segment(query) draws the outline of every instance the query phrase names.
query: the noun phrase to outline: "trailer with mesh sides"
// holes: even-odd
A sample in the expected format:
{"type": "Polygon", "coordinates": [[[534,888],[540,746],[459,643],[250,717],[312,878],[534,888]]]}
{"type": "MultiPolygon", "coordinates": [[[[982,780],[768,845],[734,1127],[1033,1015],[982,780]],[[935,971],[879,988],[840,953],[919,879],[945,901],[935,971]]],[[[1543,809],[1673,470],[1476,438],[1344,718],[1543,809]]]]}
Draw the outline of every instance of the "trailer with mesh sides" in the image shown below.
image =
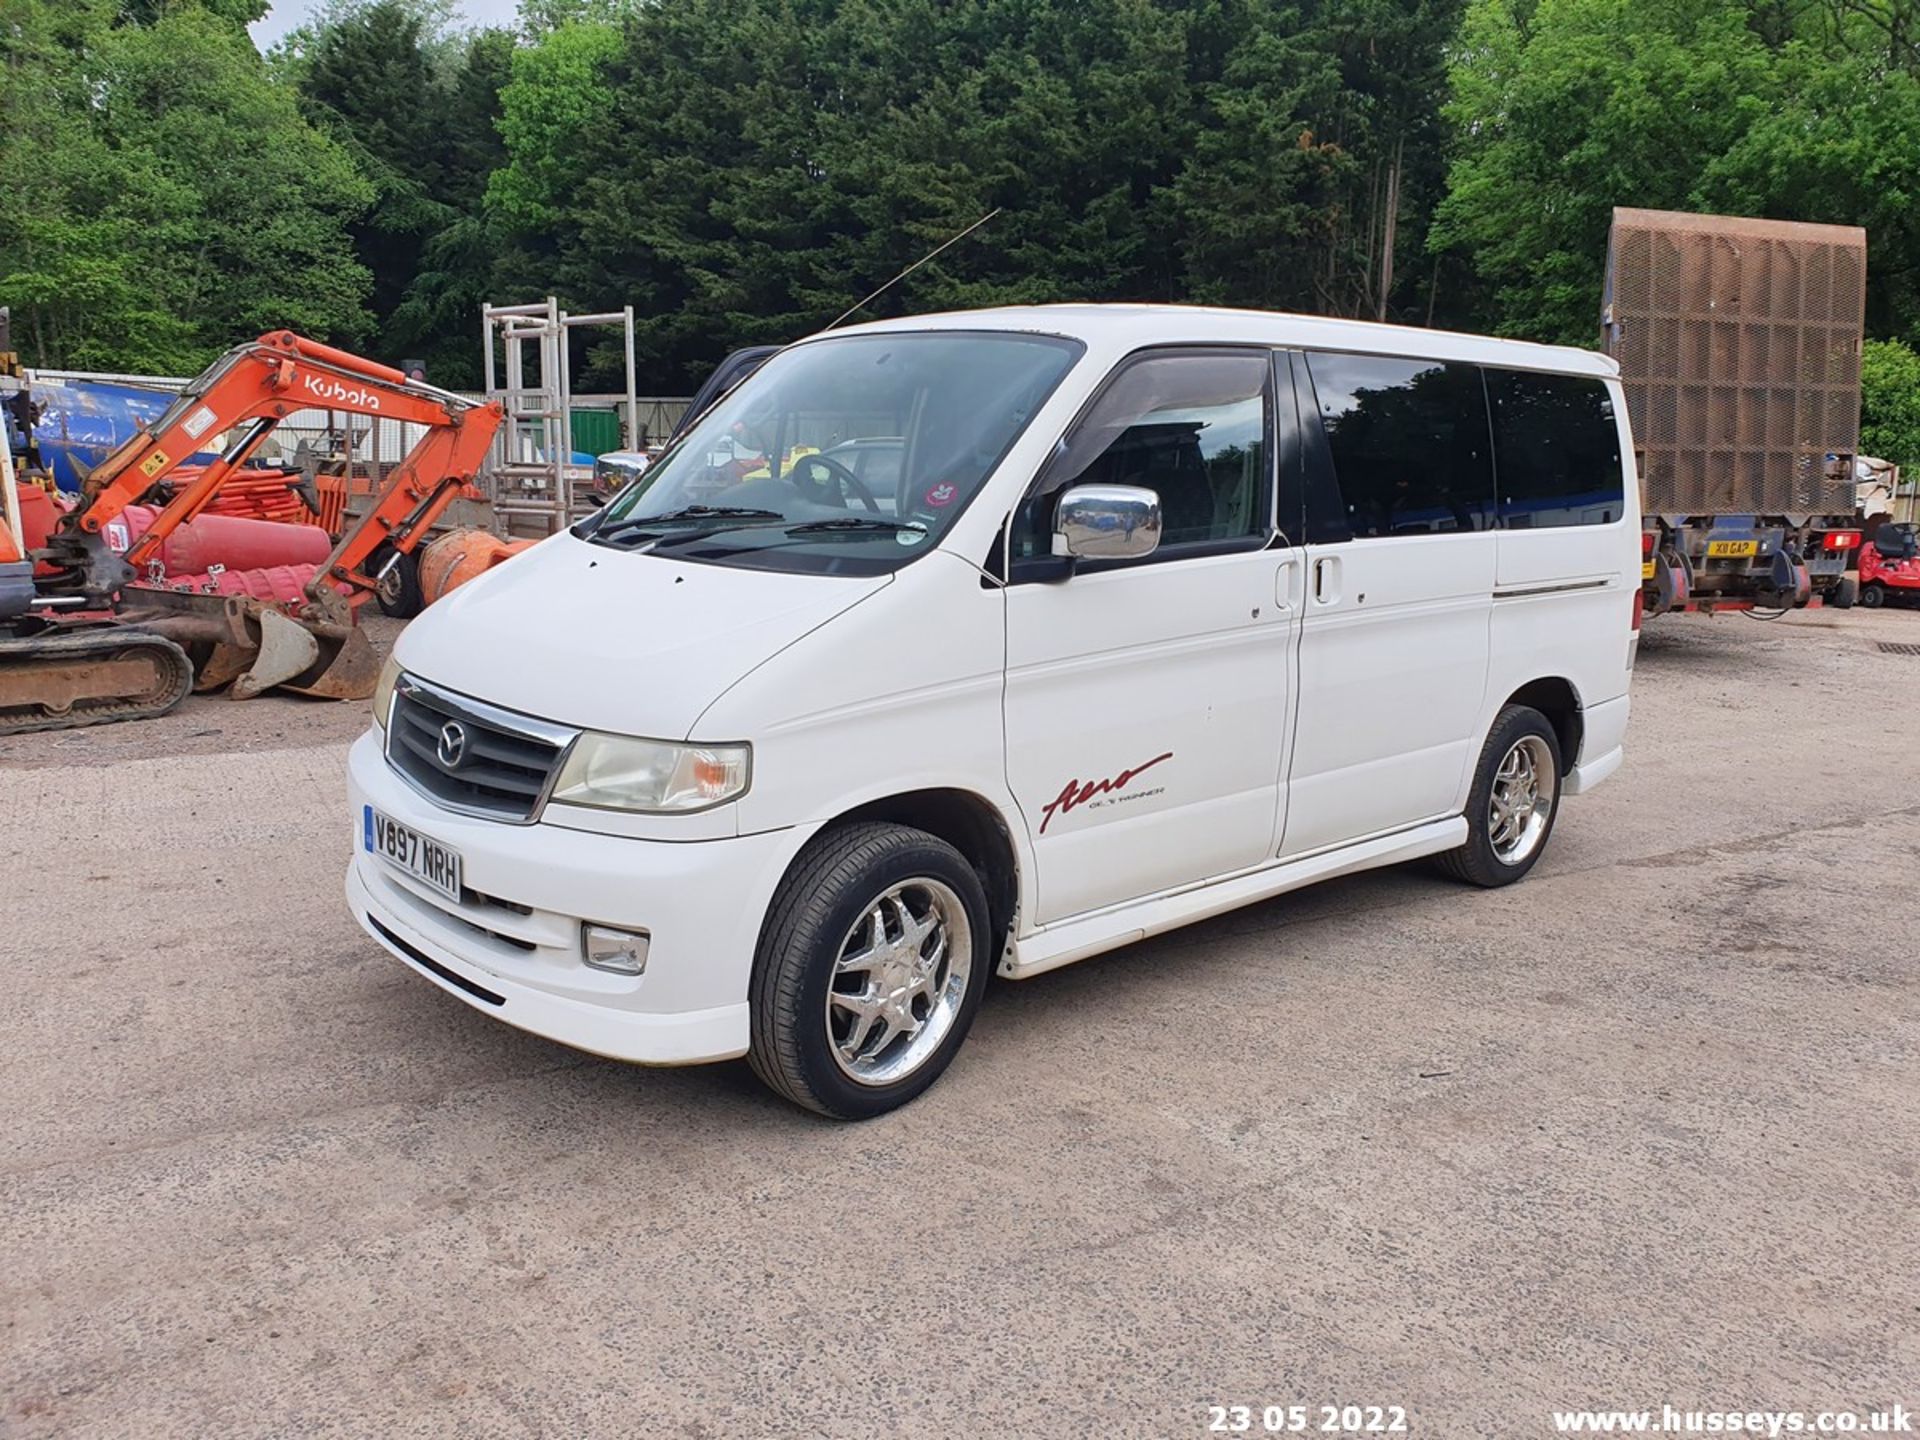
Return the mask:
{"type": "Polygon", "coordinates": [[[1866,262],[1865,232],[1857,228],[1616,207],[1610,232],[1603,315],[1603,348],[1619,362],[1643,488],[1643,582],[1646,613],[1853,604],[1857,585],[1846,573],[1862,537],[1854,502],[1866,262]]]}

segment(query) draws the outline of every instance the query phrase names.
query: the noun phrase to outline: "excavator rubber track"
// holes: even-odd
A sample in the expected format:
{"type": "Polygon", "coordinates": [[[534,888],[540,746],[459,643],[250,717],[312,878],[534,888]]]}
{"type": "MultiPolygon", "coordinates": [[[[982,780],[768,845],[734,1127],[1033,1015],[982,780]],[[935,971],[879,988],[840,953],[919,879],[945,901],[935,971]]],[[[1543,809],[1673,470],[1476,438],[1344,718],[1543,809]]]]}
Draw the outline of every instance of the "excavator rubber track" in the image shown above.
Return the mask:
{"type": "Polygon", "coordinates": [[[23,638],[0,634],[0,736],[155,717],[166,713],[192,690],[194,670],[184,648],[167,638],[132,626],[103,625],[93,629],[51,630],[23,638]]]}

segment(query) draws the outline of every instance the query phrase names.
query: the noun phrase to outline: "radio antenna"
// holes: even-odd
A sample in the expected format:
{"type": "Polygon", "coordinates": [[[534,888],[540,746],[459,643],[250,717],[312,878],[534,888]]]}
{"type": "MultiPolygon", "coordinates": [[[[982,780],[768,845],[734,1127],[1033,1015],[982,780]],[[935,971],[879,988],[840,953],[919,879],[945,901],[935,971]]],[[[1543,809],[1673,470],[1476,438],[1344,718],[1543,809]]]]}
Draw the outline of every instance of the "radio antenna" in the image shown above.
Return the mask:
{"type": "Polygon", "coordinates": [[[828,330],[835,328],[919,268],[935,258],[941,253],[987,223],[1001,212],[1002,207],[996,207],[980,218],[901,271],[877,289],[852,306],[823,329],[828,330]]]}

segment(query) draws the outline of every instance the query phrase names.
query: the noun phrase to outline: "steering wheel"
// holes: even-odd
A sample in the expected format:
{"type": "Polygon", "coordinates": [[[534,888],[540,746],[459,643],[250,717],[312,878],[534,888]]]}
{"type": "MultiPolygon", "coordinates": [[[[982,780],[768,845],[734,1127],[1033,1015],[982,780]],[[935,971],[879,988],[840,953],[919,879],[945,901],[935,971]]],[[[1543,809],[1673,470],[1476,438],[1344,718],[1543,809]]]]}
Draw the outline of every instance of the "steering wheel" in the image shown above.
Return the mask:
{"type": "Polygon", "coordinates": [[[880,508],[873,494],[854,472],[842,463],[823,454],[811,453],[794,459],[782,478],[806,498],[816,503],[848,508],[846,497],[849,492],[872,513],[880,514],[880,508]]]}

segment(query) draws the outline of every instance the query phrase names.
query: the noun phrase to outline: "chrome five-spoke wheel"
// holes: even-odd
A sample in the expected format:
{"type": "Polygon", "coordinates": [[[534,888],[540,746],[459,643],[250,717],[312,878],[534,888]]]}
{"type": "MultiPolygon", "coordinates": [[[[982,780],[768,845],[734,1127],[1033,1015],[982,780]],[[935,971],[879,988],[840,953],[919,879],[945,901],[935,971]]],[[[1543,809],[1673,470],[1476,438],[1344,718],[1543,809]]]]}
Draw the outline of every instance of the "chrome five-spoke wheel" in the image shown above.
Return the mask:
{"type": "Polygon", "coordinates": [[[1510,702],[1499,711],[1482,747],[1464,813],[1467,835],[1460,847],[1437,858],[1442,869],[1462,880],[1487,889],[1508,885],[1522,878],[1539,859],[1553,830],[1564,768],[1558,734],[1544,714],[1532,707],[1510,702]]]}
{"type": "Polygon", "coordinates": [[[904,1105],[936,1081],[966,1038],[992,967],[989,934],[997,925],[979,869],[949,841],[917,828],[881,820],[856,820],[826,828],[790,864],[769,908],[749,982],[750,1062],[765,1083],[794,1102],[835,1118],[865,1119],[904,1105]]]}
{"type": "Polygon", "coordinates": [[[1555,761],[1545,741],[1537,735],[1523,735],[1510,746],[1495,772],[1490,797],[1488,823],[1491,848],[1501,864],[1518,865],[1527,860],[1540,845],[1546,833],[1557,790],[1555,761]]]}
{"type": "Polygon", "coordinates": [[[966,908],[951,887],[932,877],[917,877],[893,885],[876,897],[843,938],[826,998],[826,1018],[833,1057],[846,1076],[863,1085],[886,1085],[912,1073],[939,1047],[953,1027],[967,993],[974,948],[966,908]]]}

